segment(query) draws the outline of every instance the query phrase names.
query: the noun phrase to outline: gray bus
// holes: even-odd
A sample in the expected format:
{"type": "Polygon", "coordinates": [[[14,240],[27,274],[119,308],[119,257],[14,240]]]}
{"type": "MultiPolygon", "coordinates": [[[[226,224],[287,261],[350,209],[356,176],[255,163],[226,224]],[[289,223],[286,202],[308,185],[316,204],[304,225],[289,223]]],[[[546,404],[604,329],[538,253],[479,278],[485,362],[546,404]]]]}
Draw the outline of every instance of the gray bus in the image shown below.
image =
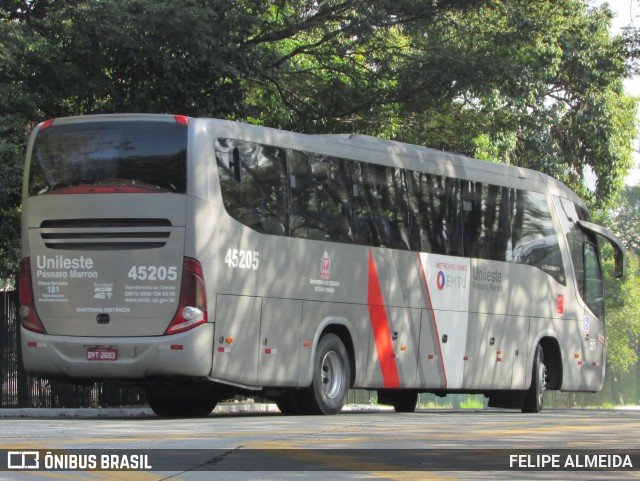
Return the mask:
{"type": "Polygon", "coordinates": [[[107,115],[54,119],[36,126],[29,142],[24,175],[20,307],[23,362],[28,373],[83,382],[114,380],[144,387],[151,408],[160,416],[206,416],[219,401],[243,393],[273,399],[284,414],[339,413],[351,387],[378,391],[378,401],[405,413],[415,410],[418,393],[479,393],[488,397],[490,406],[517,408],[529,413],[542,410],[545,390],[599,391],[604,383],[606,355],[603,283],[597,237],[610,242],[616,252],[616,275],[624,273],[624,248],[614,235],[590,221],[585,204],[564,185],[539,172],[481,161],[417,146],[360,135],[305,135],[228,121],[160,115],[107,115]]]}

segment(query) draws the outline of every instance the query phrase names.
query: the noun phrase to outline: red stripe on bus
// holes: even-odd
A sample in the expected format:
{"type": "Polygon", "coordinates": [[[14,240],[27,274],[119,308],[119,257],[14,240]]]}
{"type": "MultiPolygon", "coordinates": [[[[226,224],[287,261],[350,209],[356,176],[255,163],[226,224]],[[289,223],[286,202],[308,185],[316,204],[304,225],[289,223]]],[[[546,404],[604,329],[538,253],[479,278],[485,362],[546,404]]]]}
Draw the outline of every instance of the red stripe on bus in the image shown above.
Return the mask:
{"type": "Polygon", "coordinates": [[[429,305],[429,311],[433,320],[434,327],[435,331],[436,343],[438,349],[439,359],[443,374],[444,382],[445,389],[448,385],[448,384],[445,366],[440,343],[440,339],[435,313],[432,302],[427,280],[426,275],[420,254],[418,252],[418,259],[423,279],[429,305]]]}
{"type": "Polygon", "coordinates": [[[390,328],[375,266],[371,252],[369,252],[369,274],[368,297],[368,305],[375,343],[382,373],[384,388],[390,388],[399,387],[400,383],[392,342],[390,328]]]}

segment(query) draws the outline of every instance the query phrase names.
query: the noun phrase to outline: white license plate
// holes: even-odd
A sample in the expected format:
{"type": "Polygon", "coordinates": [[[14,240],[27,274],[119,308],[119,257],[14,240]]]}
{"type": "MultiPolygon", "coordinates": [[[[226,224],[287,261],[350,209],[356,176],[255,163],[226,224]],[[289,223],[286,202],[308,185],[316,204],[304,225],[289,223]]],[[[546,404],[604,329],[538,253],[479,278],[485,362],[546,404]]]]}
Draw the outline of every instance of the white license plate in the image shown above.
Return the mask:
{"type": "Polygon", "coordinates": [[[93,347],[87,349],[86,354],[86,359],[90,361],[116,361],[118,356],[118,352],[117,348],[113,347],[93,347]]]}

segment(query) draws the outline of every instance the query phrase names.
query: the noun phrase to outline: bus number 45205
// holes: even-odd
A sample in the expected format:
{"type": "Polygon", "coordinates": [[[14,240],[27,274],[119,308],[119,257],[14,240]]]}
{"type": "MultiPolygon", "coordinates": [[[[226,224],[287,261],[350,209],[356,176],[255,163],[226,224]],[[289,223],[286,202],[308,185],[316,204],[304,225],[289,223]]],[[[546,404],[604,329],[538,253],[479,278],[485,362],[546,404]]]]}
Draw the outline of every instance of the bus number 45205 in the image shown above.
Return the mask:
{"type": "Polygon", "coordinates": [[[254,251],[238,249],[228,249],[225,258],[225,264],[231,268],[248,269],[257,270],[259,266],[259,251],[254,251]]]}
{"type": "Polygon", "coordinates": [[[177,266],[137,266],[133,265],[129,271],[127,277],[134,280],[149,281],[163,281],[167,280],[172,281],[176,280],[178,276],[177,266]]]}

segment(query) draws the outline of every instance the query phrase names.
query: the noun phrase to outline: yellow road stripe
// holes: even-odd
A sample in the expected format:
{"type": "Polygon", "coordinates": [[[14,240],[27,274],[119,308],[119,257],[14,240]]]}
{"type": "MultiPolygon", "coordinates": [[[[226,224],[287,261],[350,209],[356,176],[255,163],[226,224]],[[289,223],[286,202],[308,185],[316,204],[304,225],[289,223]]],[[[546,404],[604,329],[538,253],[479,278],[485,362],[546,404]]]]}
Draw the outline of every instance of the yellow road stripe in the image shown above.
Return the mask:
{"type": "MultiPolygon", "coordinates": [[[[545,433],[579,432],[610,431],[615,432],[619,430],[640,429],[640,423],[622,423],[597,426],[590,425],[576,426],[569,426],[565,425],[493,430],[489,428],[480,431],[460,432],[418,432],[415,426],[394,426],[394,432],[403,433],[393,437],[386,436],[379,441],[386,444],[395,441],[422,441],[431,443],[435,440],[448,439],[482,439],[499,438],[503,441],[510,436],[519,435],[525,435],[532,436],[545,433]],[[416,431],[408,433],[402,431],[416,431]]],[[[102,438],[98,437],[88,438],[58,440],[46,441],[26,441],[21,440],[0,442],[0,449],[51,449],[63,446],[102,443],[130,443],[145,442],[155,438],[155,432],[145,436],[122,438],[102,438]],[[46,447],[41,447],[46,443],[46,447]]],[[[366,434],[344,438],[338,436],[342,432],[352,432],[358,427],[351,426],[319,432],[325,437],[318,439],[301,439],[300,443],[311,445],[345,443],[350,444],[363,441],[370,443],[376,439],[372,435],[376,430],[365,428],[366,434]]],[[[163,439],[171,439],[176,440],[187,439],[249,437],[267,436],[267,432],[259,431],[254,432],[239,431],[235,432],[213,433],[163,434],[163,439]]],[[[269,437],[285,436],[289,438],[297,432],[286,431],[268,432],[269,437]]],[[[298,433],[308,435],[309,431],[301,431],[298,433]]],[[[584,441],[577,439],[571,443],[579,443],[584,441]]],[[[383,431],[389,433],[388,428],[383,431]]],[[[611,443],[607,442],[603,447],[611,443]]]]}
{"type": "Polygon", "coordinates": [[[325,465],[330,469],[342,471],[361,472],[377,478],[398,481],[416,481],[420,480],[429,481],[448,481],[460,479],[442,474],[424,471],[403,471],[404,467],[366,462],[333,453],[325,453],[320,450],[307,450],[298,446],[293,442],[276,441],[272,442],[257,442],[248,444],[247,448],[262,450],[282,450],[279,454],[295,460],[311,462],[317,464],[325,465]],[[381,467],[385,467],[389,471],[380,471],[381,467]]]}

